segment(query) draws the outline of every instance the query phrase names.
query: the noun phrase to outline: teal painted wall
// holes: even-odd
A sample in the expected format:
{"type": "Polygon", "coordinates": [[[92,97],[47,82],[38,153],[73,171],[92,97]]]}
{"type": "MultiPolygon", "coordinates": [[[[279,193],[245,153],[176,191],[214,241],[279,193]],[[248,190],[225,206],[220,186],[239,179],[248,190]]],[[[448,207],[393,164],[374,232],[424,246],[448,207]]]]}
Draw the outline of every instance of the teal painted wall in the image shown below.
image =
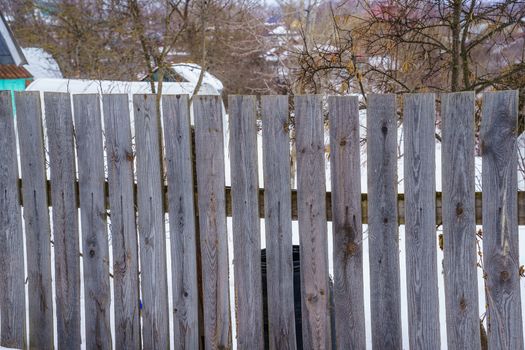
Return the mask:
{"type": "MultiPolygon", "coordinates": [[[[29,79],[0,79],[0,91],[3,90],[10,90],[11,92],[18,91],[24,91],[26,88],[26,81],[29,79]]],[[[14,101],[14,94],[12,94],[13,111],[15,115],[16,113],[16,109],[14,101]]]]}

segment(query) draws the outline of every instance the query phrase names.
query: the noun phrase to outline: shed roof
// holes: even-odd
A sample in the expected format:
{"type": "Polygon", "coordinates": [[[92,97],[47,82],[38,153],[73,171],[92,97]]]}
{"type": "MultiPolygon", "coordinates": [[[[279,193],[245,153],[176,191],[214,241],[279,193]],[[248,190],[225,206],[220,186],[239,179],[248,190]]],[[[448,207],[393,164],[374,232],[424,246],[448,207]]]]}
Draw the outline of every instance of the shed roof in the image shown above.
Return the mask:
{"type": "Polygon", "coordinates": [[[18,66],[14,64],[0,64],[0,79],[27,79],[32,78],[32,75],[22,66],[18,66]]]}

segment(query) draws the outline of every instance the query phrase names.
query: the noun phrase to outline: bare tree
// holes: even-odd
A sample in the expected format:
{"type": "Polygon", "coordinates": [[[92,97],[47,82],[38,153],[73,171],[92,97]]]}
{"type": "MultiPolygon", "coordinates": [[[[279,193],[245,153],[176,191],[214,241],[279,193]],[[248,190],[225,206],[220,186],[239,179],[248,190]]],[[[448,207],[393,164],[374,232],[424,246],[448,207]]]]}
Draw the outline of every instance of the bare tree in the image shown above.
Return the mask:
{"type": "Polygon", "coordinates": [[[381,90],[400,92],[421,90],[448,91],[470,90],[481,91],[491,87],[501,87],[510,77],[525,72],[524,29],[525,4],[519,0],[499,0],[495,1],[475,0],[447,0],[443,1],[421,0],[385,0],[377,1],[359,0],[366,14],[359,19],[360,24],[356,31],[359,43],[370,58],[364,74],[370,77],[371,84],[381,90]]]}

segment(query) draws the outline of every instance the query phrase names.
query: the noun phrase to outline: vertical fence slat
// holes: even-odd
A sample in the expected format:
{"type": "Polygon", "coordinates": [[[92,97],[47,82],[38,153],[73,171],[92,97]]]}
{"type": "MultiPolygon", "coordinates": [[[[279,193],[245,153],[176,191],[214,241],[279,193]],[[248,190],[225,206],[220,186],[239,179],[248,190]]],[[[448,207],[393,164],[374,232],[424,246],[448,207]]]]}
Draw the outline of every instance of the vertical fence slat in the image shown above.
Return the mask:
{"type": "Polygon", "coordinates": [[[374,349],[402,349],[402,344],[399,247],[399,237],[397,219],[397,130],[396,99],[394,94],[380,95],[373,94],[368,96],[367,124],[368,226],[371,307],[371,323],[372,343],[374,349]]]}
{"type": "Polygon", "coordinates": [[[285,349],[297,349],[296,341],[294,303],[292,241],[290,170],[290,150],[288,100],[288,96],[262,96],[262,116],[264,185],[267,190],[264,197],[267,270],[267,291],[269,346],[270,350],[285,349]]]}
{"type": "Polygon", "coordinates": [[[52,277],[51,272],[50,227],[46,181],[42,119],[40,94],[36,92],[15,93],[20,151],[22,179],[23,181],[22,194],[24,201],[24,216],[27,256],[32,258],[27,259],[28,281],[29,345],[30,349],[52,349],[54,345],[53,321],[52,277]]]}
{"type": "Polygon", "coordinates": [[[405,197],[406,266],[407,280],[409,329],[409,338],[410,348],[417,349],[440,349],[439,312],[437,261],[437,249],[435,211],[435,96],[431,94],[410,94],[404,96],[404,163],[405,197]]]}
{"type": "Polygon", "coordinates": [[[257,137],[256,112],[256,100],[254,96],[229,96],[229,102],[230,152],[231,156],[232,226],[235,259],[234,264],[237,325],[237,344],[240,349],[264,349],[263,329],[261,263],[261,245],[258,196],[257,137]]]}
{"type": "Polygon", "coordinates": [[[194,96],[195,137],[197,170],[199,222],[202,265],[203,301],[204,332],[206,349],[231,348],[231,327],[229,293],[229,277],[228,244],[225,205],[225,179],[224,146],[221,101],[219,96],[194,96]]]}
{"type": "Polygon", "coordinates": [[[321,96],[295,96],[295,103],[298,195],[298,216],[301,252],[301,281],[303,344],[304,348],[331,349],[331,331],[329,301],[327,231],[325,195],[326,188],[324,158],[324,127],[321,100],[321,96]]]}
{"type": "Polygon", "coordinates": [[[199,343],[198,301],[196,239],[196,231],[193,192],[194,188],[193,179],[191,140],[191,131],[188,95],[181,96],[163,96],[163,109],[165,152],[168,189],[172,279],[174,327],[174,339],[176,349],[199,349],[199,343]]]}
{"type": "Polygon", "coordinates": [[[12,97],[10,91],[0,91],[0,98],[0,231],[0,342],[0,346],[22,348],[26,345],[25,336],[25,301],[23,239],[21,212],[19,204],[17,151],[14,124],[12,97]]]}
{"type": "Polygon", "coordinates": [[[78,214],[75,187],[76,176],[74,148],[73,125],[70,96],[65,93],[45,93],[44,97],[45,105],[45,115],[49,144],[49,159],[51,174],[51,195],[53,203],[52,216],[55,263],[56,311],[57,317],[58,349],[79,349],[81,344],[80,321],[80,268],[78,214]]]}
{"type": "Polygon", "coordinates": [[[109,255],[104,186],[105,180],[102,135],[102,125],[99,95],[94,93],[89,95],[77,95],[73,97],[79,180],[79,197],[81,216],[81,221],[83,256],[86,345],[88,349],[106,349],[111,348],[112,344],[110,324],[110,303],[111,299],[109,281],[109,255]]]}
{"type": "Polygon", "coordinates": [[[108,175],[110,212],[111,216],[111,243],[113,251],[113,273],[115,328],[115,349],[140,349],[141,342],[139,308],[138,250],[136,221],[133,189],[134,185],[133,164],[134,157],[131,140],[130,115],[128,95],[104,95],[103,99],[108,175]]]}
{"type": "Polygon", "coordinates": [[[140,242],[140,257],[141,265],[140,276],[142,295],[143,345],[147,349],[165,349],[169,347],[168,303],[167,280],[166,244],[164,224],[163,197],[161,185],[161,152],[159,134],[160,122],[157,109],[156,95],[133,95],[134,106],[137,158],[137,185],[138,223],[140,242]]]}
{"type": "Polygon", "coordinates": [[[517,91],[500,92],[484,94],[481,129],[482,169],[483,196],[482,200],[483,216],[483,254],[488,312],[487,321],[489,348],[496,349],[523,349],[521,301],[520,296],[519,253],[517,215],[517,131],[518,97],[517,91]]]}
{"type": "Polygon", "coordinates": [[[443,94],[441,98],[442,138],[442,178],[443,194],[442,207],[444,247],[444,271],[445,285],[447,341],[449,349],[480,349],[480,329],[478,311],[478,298],[475,212],[474,153],[474,107],[475,97],[474,93],[443,94]]]}
{"type": "Polygon", "coordinates": [[[366,349],[363,283],[363,259],[362,244],[360,160],[359,109],[357,97],[330,97],[328,101],[330,128],[330,157],[332,184],[332,220],[334,259],[334,302],[336,341],[338,349],[366,349]]]}

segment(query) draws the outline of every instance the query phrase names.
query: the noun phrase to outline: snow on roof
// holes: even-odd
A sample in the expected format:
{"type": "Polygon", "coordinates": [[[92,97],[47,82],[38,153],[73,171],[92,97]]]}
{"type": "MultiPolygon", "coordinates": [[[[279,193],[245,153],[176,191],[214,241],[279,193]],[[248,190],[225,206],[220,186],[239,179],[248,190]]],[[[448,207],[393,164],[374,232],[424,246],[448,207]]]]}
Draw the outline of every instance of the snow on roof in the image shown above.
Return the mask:
{"type": "MultiPolygon", "coordinates": [[[[26,90],[31,91],[54,92],[61,92],[75,94],[97,93],[102,94],[144,94],[151,93],[151,86],[149,82],[128,82],[120,81],[98,80],[57,79],[44,78],[33,81],[26,90]]],[[[194,83],[164,82],[162,89],[163,94],[181,95],[185,94],[192,95],[196,86],[194,83]]],[[[213,86],[203,84],[198,93],[200,95],[221,95],[213,86]]]]}
{"type": "Polygon", "coordinates": [[[63,77],[59,67],[57,63],[54,59],[49,53],[44,50],[40,48],[22,48],[23,53],[26,58],[27,62],[24,66],[33,76],[35,79],[40,78],[61,78],[63,77]]]}
{"type": "Polygon", "coordinates": [[[271,35],[284,35],[288,34],[288,30],[283,26],[278,26],[271,31],[270,32],[271,35]]]}
{"type": "MultiPolygon", "coordinates": [[[[178,63],[171,66],[172,70],[176,72],[180,76],[187,81],[191,83],[196,85],[199,79],[200,74],[202,69],[199,65],[192,63],[178,63]]],[[[205,72],[202,83],[203,86],[208,85],[212,87],[220,94],[223,90],[224,86],[220,80],[208,72],[205,72]]]]}

